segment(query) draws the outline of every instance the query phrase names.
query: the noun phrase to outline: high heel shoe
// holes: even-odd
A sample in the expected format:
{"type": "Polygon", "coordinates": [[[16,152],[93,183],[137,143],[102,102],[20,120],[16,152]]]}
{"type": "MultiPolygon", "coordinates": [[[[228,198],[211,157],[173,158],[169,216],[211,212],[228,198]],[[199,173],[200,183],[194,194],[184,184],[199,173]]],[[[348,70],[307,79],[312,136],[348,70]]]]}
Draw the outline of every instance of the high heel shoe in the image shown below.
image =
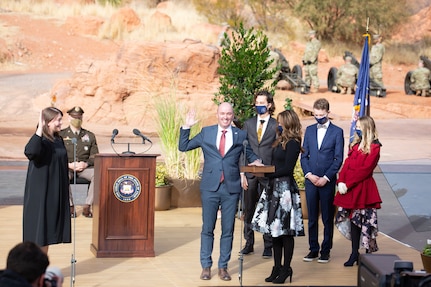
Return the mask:
{"type": "Polygon", "coordinates": [[[273,282],[273,280],[277,278],[279,275],[281,270],[281,266],[274,266],[272,270],[271,275],[269,277],[265,278],[265,282],[273,282]]]}
{"type": "Polygon", "coordinates": [[[292,282],[293,272],[293,271],[291,267],[283,267],[281,270],[280,274],[277,278],[272,281],[272,283],[277,284],[283,284],[288,277],[290,277],[290,283],[292,282]]]}
{"type": "Polygon", "coordinates": [[[351,254],[348,260],[344,264],[345,267],[350,267],[354,265],[356,261],[356,265],[358,265],[358,260],[359,254],[355,253],[357,254],[351,254]]]}

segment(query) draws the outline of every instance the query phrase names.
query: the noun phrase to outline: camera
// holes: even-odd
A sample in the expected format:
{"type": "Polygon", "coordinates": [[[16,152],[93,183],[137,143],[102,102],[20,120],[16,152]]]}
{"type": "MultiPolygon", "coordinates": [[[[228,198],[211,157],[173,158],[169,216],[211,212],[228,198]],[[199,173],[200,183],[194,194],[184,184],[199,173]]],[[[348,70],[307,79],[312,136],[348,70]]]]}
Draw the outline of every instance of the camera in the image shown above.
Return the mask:
{"type": "Polygon", "coordinates": [[[57,287],[57,279],[55,278],[51,279],[45,278],[44,281],[44,285],[42,286],[47,287],[57,287]]]}
{"type": "Polygon", "coordinates": [[[391,254],[362,254],[359,259],[358,276],[358,287],[368,287],[372,286],[381,287],[431,287],[431,274],[421,271],[413,271],[413,263],[409,261],[402,261],[397,255],[391,254]]]}
{"type": "Polygon", "coordinates": [[[425,272],[421,271],[413,271],[413,263],[408,261],[395,260],[394,263],[394,271],[391,275],[390,287],[431,287],[431,275],[425,272]]]}

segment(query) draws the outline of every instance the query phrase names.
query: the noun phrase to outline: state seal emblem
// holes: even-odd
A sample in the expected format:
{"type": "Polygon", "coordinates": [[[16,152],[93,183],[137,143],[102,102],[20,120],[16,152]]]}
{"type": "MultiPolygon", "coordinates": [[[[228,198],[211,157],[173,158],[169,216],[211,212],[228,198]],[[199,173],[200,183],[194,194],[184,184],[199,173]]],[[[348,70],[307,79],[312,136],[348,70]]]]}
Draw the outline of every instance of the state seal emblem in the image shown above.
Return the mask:
{"type": "Polygon", "coordinates": [[[114,183],[113,188],[113,192],[116,198],[121,201],[124,202],[131,202],[137,199],[139,196],[141,192],[141,184],[139,180],[134,176],[129,174],[125,174],[117,178],[114,183]]]}

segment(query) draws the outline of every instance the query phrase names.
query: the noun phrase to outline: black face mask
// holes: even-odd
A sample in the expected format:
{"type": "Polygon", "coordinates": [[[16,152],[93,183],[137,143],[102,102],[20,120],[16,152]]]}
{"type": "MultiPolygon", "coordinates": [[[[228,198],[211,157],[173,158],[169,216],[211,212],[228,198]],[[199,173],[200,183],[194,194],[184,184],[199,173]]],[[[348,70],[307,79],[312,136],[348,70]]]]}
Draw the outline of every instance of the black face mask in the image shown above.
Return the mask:
{"type": "Polygon", "coordinates": [[[319,117],[315,117],[315,118],[319,125],[320,124],[324,124],[328,121],[328,117],[326,114],[326,116],[318,118],[319,117]]]}

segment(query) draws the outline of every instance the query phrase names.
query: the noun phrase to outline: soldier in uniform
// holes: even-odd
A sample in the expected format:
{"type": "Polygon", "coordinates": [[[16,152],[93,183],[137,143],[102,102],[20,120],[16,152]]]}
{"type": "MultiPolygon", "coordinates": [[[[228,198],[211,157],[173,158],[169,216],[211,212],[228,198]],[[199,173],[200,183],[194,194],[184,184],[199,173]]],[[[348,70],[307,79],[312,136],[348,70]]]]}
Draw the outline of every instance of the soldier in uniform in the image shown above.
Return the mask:
{"type": "MultiPolygon", "coordinates": [[[[270,71],[280,66],[280,58],[278,53],[273,50],[271,46],[269,46],[269,55],[268,60],[272,61],[270,65],[268,66],[267,71],[270,71]]],[[[280,74],[280,69],[278,69],[274,74],[272,78],[272,79],[265,81],[264,88],[265,89],[270,89],[273,83],[278,81],[280,74]]]]}
{"type": "MultiPolygon", "coordinates": [[[[69,115],[70,126],[60,131],[60,135],[64,141],[68,156],[69,178],[72,179],[74,175],[74,171],[76,171],[76,176],[86,179],[90,182],[83,212],[84,217],[92,217],[91,207],[94,199],[94,187],[93,183],[94,173],[94,157],[99,151],[95,135],[91,132],[82,128],[83,110],[81,107],[77,106],[67,111],[69,115]],[[76,160],[74,157],[74,145],[72,139],[76,139],[76,160]]],[[[71,214],[74,215],[73,200],[71,196],[71,214]]]]}
{"type": "Polygon", "coordinates": [[[337,72],[336,82],[336,86],[332,88],[334,92],[340,92],[343,94],[352,94],[354,91],[358,73],[358,68],[354,65],[352,63],[352,57],[350,56],[346,56],[345,59],[345,64],[340,67],[337,72]]]}
{"type": "Polygon", "coordinates": [[[410,78],[411,85],[410,86],[413,91],[415,91],[417,96],[421,96],[425,97],[428,96],[428,92],[430,89],[430,82],[431,78],[430,74],[430,70],[424,67],[424,64],[422,60],[419,60],[418,67],[418,68],[413,71],[410,77],[410,78]]]}
{"type": "Polygon", "coordinates": [[[370,56],[370,79],[377,83],[383,87],[383,83],[382,78],[383,78],[382,69],[382,65],[383,57],[385,52],[385,48],[383,44],[381,43],[383,38],[379,35],[373,35],[373,45],[371,49],[370,56]]]}
{"type": "Polygon", "coordinates": [[[318,72],[318,55],[321,48],[321,43],[316,37],[316,31],[312,30],[308,32],[309,40],[306,45],[305,50],[302,61],[304,66],[305,78],[305,82],[308,87],[314,86],[313,92],[318,92],[319,85],[318,72]]]}

